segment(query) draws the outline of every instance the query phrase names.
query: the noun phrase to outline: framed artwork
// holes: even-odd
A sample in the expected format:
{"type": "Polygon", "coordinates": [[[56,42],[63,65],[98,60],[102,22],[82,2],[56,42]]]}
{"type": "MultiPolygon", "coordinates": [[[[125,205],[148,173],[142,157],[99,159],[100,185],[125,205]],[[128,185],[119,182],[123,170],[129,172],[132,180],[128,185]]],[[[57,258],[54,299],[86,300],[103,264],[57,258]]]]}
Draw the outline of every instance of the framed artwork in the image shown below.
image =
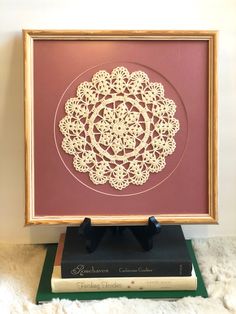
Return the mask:
{"type": "Polygon", "coordinates": [[[81,223],[85,217],[91,218],[93,224],[101,225],[144,224],[150,216],[154,216],[162,223],[217,223],[217,31],[88,31],[66,30],[23,30],[24,44],[26,168],[26,224],[39,224],[81,223]]]}

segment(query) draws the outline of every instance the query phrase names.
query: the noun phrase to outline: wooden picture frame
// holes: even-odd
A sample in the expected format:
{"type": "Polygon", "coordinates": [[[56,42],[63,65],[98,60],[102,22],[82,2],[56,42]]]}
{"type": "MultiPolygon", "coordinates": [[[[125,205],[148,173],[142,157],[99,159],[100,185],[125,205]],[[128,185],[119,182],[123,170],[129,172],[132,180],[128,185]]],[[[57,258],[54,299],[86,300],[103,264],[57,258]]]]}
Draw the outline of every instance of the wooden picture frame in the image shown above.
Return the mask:
{"type": "MultiPolygon", "coordinates": [[[[154,216],[162,223],[217,223],[217,31],[118,31],[52,30],[23,30],[24,50],[25,129],[26,157],[26,224],[80,224],[85,217],[90,217],[94,225],[106,225],[145,224],[150,216],[154,216]],[[121,186],[115,188],[107,183],[94,185],[89,179],[90,171],[78,172],[73,168],[72,157],[62,150],[63,135],[59,129],[60,122],[65,114],[65,105],[67,100],[75,96],[78,86],[85,82],[91,82],[94,75],[100,71],[105,71],[109,77],[114,69],[128,69],[129,75],[148,75],[151,86],[141,88],[147,90],[154,86],[163,86],[166,100],[172,99],[176,107],[176,117],[180,124],[175,140],[177,149],[166,157],[164,170],[156,173],[152,170],[148,174],[150,180],[145,183],[140,182],[124,187],[124,182],[120,181],[121,186]]],[[[135,94],[130,102],[142,111],[135,94]]],[[[117,92],[116,101],[123,97],[117,92]]],[[[124,155],[130,151],[123,148],[124,155]]],[[[148,111],[153,104],[147,104],[148,111]]],[[[96,117],[90,117],[95,124],[96,117]]],[[[104,148],[104,141],[98,145],[104,148]]],[[[136,158],[133,153],[132,162],[136,158]]]]}

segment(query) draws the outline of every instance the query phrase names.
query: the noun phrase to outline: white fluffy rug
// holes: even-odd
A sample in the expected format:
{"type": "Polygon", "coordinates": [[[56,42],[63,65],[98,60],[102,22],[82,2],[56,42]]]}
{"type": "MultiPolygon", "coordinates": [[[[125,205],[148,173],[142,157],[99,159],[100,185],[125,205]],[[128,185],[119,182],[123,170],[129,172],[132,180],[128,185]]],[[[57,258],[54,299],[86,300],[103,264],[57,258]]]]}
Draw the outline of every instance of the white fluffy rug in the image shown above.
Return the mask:
{"type": "Polygon", "coordinates": [[[122,298],[114,299],[107,299],[99,301],[81,301],[55,300],[49,303],[41,305],[35,305],[34,300],[45,255],[45,248],[41,245],[0,245],[0,314],[28,313],[33,314],[50,313],[63,314],[67,313],[90,314],[122,314],[120,313],[139,314],[147,313],[154,314],[195,314],[199,313],[216,314],[232,313],[236,314],[236,237],[232,238],[216,238],[196,240],[193,243],[198,260],[206,285],[210,297],[206,299],[200,297],[194,298],[189,297],[174,301],[147,300],[122,298]]]}

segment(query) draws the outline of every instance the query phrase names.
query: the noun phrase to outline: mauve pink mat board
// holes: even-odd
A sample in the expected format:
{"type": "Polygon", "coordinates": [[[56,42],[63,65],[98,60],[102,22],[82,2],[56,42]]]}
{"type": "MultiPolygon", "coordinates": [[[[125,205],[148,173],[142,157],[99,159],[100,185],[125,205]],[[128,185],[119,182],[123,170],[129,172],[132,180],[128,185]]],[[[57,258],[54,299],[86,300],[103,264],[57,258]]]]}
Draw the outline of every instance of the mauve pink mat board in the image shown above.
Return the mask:
{"type": "Polygon", "coordinates": [[[163,214],[203,214],[208,213],[208,63],[208,41],[110,41],[59,41],[35,40],[34,45],[34,147],[35,177],[35,216],[54,215],[77,215],[88,216],[92,215],[163,214]],[[66,154],[60,146],[63,138],[58,126],[59,121],[65,116],[65,101],[71,97],[75,97],[78,85],[85,80],[90,81],[93,75],[100,70],[110,71],[117,66],[125,66],[130,72],[140,70],[147,73],[151,81],[162,83],[165,90],[165,97],[173,99],[177,106],[175,117],[180,121],[180,129],[175,136],[177,146],[173,154],[166,158],[166,166],[163,171],[156,174],[151,174],[147,182],[141,186],[131,185],[120,191],[115,189],[108,184],[94,186],[87,173],[81,173],[75,170],[72,163],[73,159],[71,155],[66,154]]]}

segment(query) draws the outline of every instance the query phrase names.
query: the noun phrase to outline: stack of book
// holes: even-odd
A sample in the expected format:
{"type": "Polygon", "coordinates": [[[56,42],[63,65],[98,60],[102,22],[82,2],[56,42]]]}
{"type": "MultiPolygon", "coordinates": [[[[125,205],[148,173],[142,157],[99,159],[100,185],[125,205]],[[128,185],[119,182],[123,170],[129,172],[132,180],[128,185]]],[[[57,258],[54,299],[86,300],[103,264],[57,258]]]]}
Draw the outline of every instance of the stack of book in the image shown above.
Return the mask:
{"type": "Polygon", "coordinates": [[[96,250],[91,253],[87,252],[84,241],[78,236],[78,227],[71,227],[67,229],[67,233],[61,235],[56,252],[51,279],[51,288],[53,293],[110,292],[123,291],[121,292],[138,291],[196,291],[198,286],[198,280],[193,261],[184,237],[181,226],[162,226],[161,232],[155,236],[152,250],[148,251],[143,250],[129,229],[125,229],[119,236],[111,232],[107,232],[96,250]]]}
{"type": "Polygon", "coordinates": [[[194,297],[199,296],[206,297],[208,296],[194,252],[192,245],[191,240],[184,240],[182,229],[178,226],[162,226],[162,232],[155,237],[153,249],[147,252],[143,251],[139,244],[133,236],[128,230],[124,232],[121,238],[114,237],[113,235],[108,233],[99,245],[96,251],[92,253],[87,253],[84,243],[78,236],[78,229],[70,228],[66,235],[61,235],[59,244],[47,244],[47,252],[36,296],[36,304],[48,302],[55,298],[61,299],[80,300],[102,299],[112,297],[143,298],[170,299],[176,299],[188,296],[194,297]]]}

